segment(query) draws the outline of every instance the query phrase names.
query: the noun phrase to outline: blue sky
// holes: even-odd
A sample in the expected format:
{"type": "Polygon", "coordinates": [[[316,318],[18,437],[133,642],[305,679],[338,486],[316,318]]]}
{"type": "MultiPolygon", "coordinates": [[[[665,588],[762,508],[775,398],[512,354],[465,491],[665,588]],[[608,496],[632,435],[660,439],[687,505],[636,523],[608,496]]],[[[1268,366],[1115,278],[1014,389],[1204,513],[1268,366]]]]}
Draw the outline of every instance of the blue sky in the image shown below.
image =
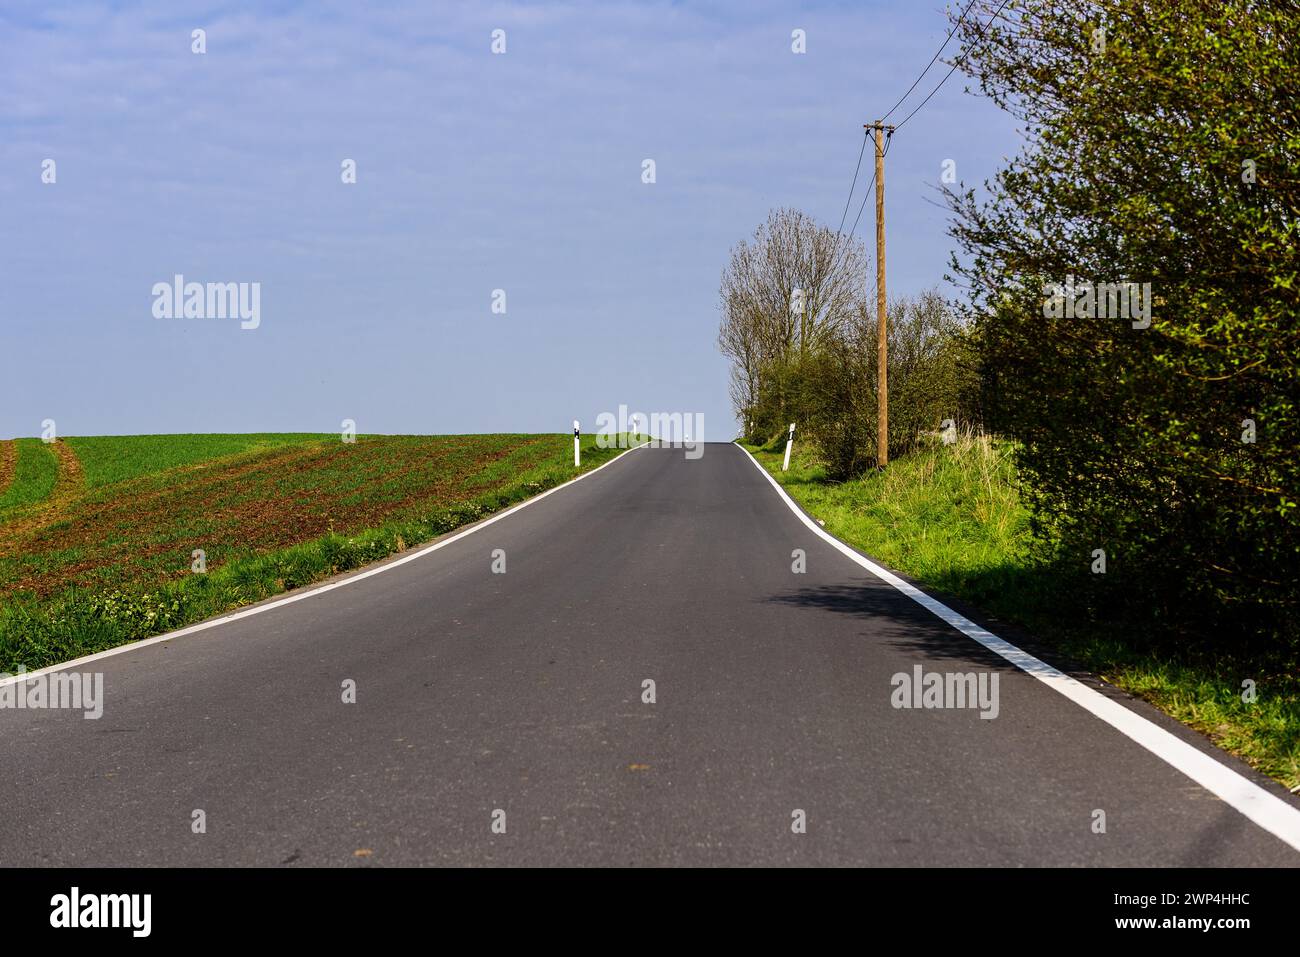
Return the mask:
{"type": "MultiPolygon", "coordinates": [[[[948,29],[939,2],[756,3],[387,4],[309,3],[9,4],[0,9],[0,221],[5,294],[0,302],[0,437],[37,434],[48,417],[63,435],[230,431],[335,431],[349,417],[361,432],[565,431],[576,416],[590,429],[601,411],[703,413],[707,439],[733,436],[725,363],[716,350],[718,277],[730,250],[778,206],[795,206],[837,226],[866,123],[891,106],[930,59],[948,29]],[[194,281],[261,283],[261,326],[243,331],[237,321],[155,319],[151,288],[179,273],[194,281]],[[791,53],[791,30],[806,30],[807,54],[791,53]],[[206,30],[207,53],[191,53],[191,30],[206,30]],[[342,160],[356,160],[357,184],[341,183],[342,160]],[[492,30],[505,30],[507,53],[491,54],[492,30]],[[506,290],[506,314],[491,313],[492,290],[506,290]],[[41,183],[43,160],[56,160],[57,183],[41,183]],[[657,183],[641,183],[643,159],[655,160],[657,183]]],[[[955,159],[960,180],[978,185],[1019,147],[1014,121],[971,93],[959,72],[899,134],[888,155],[889,292],[910,293],[941,283],[951,245],[936,190],[943,160],[955,159]]],[[[947,71],[937,63],[896,120],[947,71]]],[[[871,207],[857,232],[872,237],[871,207]]]]}

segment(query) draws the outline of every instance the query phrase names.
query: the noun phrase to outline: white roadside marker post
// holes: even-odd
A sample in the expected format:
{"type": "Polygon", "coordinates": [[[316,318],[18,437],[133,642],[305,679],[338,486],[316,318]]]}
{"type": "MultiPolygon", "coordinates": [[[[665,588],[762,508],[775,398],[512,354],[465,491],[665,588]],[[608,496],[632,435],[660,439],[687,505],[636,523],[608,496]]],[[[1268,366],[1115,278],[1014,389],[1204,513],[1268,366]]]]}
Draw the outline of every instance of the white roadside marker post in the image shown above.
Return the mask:
{"type": "Polygon", "coordinates": [[[795,427],[795,423],[791,423],[789,427],[789,433],[784,455],[783,471],[787,471],[789,467],[790,458],[793,439],[793,434],[795,427]]]}
{"type": "Polygon", "coordinates": [[[573,424],[574,442],[574,463],[575,467],[580,467],[580,424],[578,420],[574,420],[573,424]]]}

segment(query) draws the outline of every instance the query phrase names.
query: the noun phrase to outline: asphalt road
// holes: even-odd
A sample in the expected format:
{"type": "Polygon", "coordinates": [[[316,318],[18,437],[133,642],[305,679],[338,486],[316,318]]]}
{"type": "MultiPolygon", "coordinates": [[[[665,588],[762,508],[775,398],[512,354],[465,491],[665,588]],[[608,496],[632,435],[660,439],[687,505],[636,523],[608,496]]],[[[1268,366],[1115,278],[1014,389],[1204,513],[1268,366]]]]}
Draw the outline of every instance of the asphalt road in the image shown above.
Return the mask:
{"type": "MultiPolygon", "coordinates": [[[[105,658],[84,667],[104,674],[104,715],[96,721],[68,711],[0,710],[0,860],[7,865],[990,865],[1297,865],[1300,854],[1118,731],[951,628],[810,533],[740,448],[710,443],[697,461],[677,449],[643,449],[447,547],[352,584],[211,629],[105,658]],[[998,675],[998,717],[970,708],[895,708],[893,675],[922,670],[998,675]],[[792,572],[794,548],[806,552],[806,572],[792,572]],[[505,551],[506,573],[493,573],[493,549],[505,551]],[[356,703],[342,701],[346,679],[356,682],[356,703]],[[642,702],[645,679],[654,680],[655,704],[642,702]],[[194,834],[194,811],[202,809],[207,830],[194,834]],[[504,811],[505,833],[492,830],[497,811],[504,811]],[[806,817],[806,832],[794,832],[796,810],[806,817]]],[[[1207,751],[1214,749],[1139,703],[1130,706],[1207,751]]],[[[1220,761],[1254,778],[1245,766],[1221,754],[1220,761]]]]}

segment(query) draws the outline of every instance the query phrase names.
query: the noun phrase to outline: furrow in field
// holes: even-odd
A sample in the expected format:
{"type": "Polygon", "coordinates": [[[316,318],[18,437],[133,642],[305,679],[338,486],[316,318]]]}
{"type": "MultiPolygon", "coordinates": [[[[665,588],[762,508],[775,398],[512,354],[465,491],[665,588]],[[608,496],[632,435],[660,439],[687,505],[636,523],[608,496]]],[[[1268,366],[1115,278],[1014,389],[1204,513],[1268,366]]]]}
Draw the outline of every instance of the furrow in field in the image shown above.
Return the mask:
{"type": "Polygon", "coordinates": [[[14,474],[16,462],[16,447],[13,440],[0,440],[0,497],[2,497],[10,484],[14,474]]]}

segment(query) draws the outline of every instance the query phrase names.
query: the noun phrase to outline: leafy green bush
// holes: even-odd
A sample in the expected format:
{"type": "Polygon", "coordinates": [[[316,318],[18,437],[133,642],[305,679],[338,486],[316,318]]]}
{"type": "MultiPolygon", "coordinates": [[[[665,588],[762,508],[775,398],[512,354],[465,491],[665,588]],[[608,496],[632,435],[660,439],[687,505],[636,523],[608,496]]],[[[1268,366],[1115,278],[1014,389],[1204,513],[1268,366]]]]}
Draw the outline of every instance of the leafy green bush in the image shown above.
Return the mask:
{"type": "MultiPolygon", "coordinates": [[[[878,423],[877,396],[877,327],[874,314],[864,303],[854,318],[826,336],[818,346],[783,363],[763,367],[755,416],[765,436],[779,433],[796,421],[798,430],[818,447],[830,478],[842,481],[876,466],[878,423]]],[[[928,292],[915,299],[899,299],[890,304],[888,316],[889,455],[903,455],[951,418],[955,423],[963,417],[967,395],[973,380],[963,328],[937,292],[928,292]]]]}
{"type": "Polygon", "coordinates": [[[1041,538],[1098,599],[1175,632],[1226,633],[1238,641],[1297,641],[1300,552],[1300,460],[1296,415],[1300,400],[1300,172],[1300,11],[1290,2],[1112,0],[1105,3],[1028,1],[1009,8],[980,41],[974,19],[958,28],[969,52],[964,66],[999,104],[1023,121],[1030,135],[1026,147],[989,185],[991,197],[951,191],[956,236],[966,256],[953,267],[970,282],[991,424],[1021,441],[1020,469],[1041,538]],[[1060,300],[1051,286],[1073,282],[1150,284],[1144,307],[1102,317],[1083,294],[1060,300]],[[1106,575],[1089,574],[1097,549],[1106,551],[1106,575]]]}

